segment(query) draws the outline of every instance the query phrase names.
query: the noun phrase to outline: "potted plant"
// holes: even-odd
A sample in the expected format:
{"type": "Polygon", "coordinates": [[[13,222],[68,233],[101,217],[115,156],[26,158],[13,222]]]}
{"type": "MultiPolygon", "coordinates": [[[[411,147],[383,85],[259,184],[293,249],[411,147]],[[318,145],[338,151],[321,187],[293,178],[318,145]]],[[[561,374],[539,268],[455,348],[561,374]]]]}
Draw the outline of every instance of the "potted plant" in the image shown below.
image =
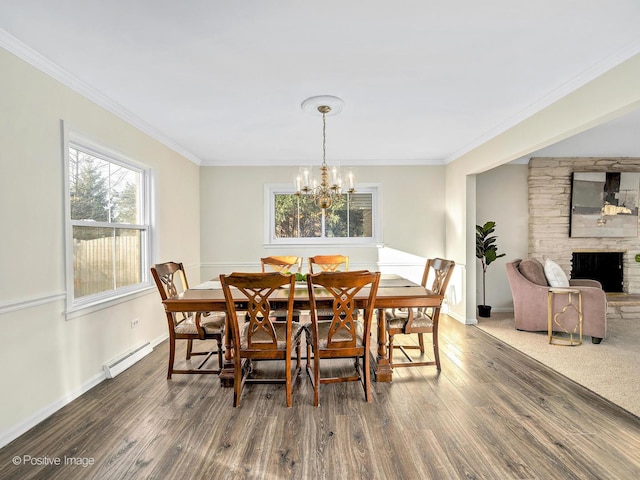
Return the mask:
{"type": "Polygon", "coordinates": [[[486,304],[486,272],[489,265],[498,258],[505,256],[505,254],[498,254],[498,248],[496,244],[497,236],[490,235],[495,231],[495,221],[488,221],[482,226],[476,224],[476,257],[481,260],[482,270],[482,287],[483,301],[482,305],[478,305],[479,317],[490,317],[491,311],[491,306],[486,304]]]}

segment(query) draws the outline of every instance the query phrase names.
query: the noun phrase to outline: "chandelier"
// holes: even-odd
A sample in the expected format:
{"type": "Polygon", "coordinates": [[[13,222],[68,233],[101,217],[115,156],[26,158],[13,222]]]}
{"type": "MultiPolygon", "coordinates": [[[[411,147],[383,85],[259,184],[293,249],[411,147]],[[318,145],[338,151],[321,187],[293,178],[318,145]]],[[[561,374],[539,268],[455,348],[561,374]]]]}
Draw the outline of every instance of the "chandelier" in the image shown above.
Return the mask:
{"type": "Polygon", "coordinates": [[[322,164],[320,168],[320,182],[315,178],[310,167],[301,167],[299,173],[295,179],[296,195],[310,195],[317,206],[323,210],[331,207],[336,199],[345,192],[352,195],[355,191],[355,180],[353,172],[349,171],[343,181],[338,166],[329,167],[326,162],[326,116],[339,113],[342,109],[343,101],[337,97],[329,96],[316,96],[305,100],[301,106],[303,110],[311,112],[315,109],[322,115],[322,164]]]}

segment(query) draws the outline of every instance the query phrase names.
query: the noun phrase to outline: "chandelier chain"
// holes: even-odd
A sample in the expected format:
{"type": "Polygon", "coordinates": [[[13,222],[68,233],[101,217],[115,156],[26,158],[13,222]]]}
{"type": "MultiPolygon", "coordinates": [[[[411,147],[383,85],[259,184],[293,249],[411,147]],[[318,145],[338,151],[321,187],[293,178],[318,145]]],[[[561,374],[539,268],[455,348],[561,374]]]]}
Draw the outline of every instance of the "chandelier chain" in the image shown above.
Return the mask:
{"type": "Polygon", "coordinates": [[[323,127],[323,166],[326,166],[326,113],[322,111],[323,127]]]}

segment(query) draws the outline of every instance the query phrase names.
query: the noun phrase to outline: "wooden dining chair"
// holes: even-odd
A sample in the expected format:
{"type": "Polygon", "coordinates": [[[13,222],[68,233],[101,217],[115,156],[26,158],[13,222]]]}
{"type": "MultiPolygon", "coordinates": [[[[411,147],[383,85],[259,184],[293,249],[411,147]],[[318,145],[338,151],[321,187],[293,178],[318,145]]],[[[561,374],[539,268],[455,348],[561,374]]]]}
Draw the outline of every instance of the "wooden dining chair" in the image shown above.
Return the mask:
{"type": "Polygon", "coordinates": [[[309,272],[312,273],[324,272],[347,271],[349,270],[349,257],[342,255],[317,255],[308,258],[309,272]]]}
{"type": "Polygon", "coordinates": [[[306,368],[314,390],[314,406],[319,406],[319,384],[355,381],[360,381],[363,385],[366,401],[371,403],[370,366],[370,336],[375,299],[380,279],[380,272],[355,271],[353,272],[324,272],[307,275],[307,281],[310,303],[311,322],[307,327],[307,361],[306,368]],[[342,377],[329,376],[321,377],[321,364],[324,359],[355,358],[355,374],[342,377]],[[325,293],[329,296],[333,314],[331,320],[321,320],[318,316],[318,296],[325,293]],[[357,318],[355,297],[362,290],[368,288],[362,319],[357,318]],[[314,287],[322,287],[317,293],[314,287]]]}
{"type": "Polygon", "coordinates": [[[262,272],[266,272],[266,266],[268,266],[275,271],[282,273],[286,273],[291,272],[295,267],[295,273],[300,272],[302,264],[302,257],[294,256],[270,256],[261,258],[261,264],[262,272]]]}
{"type": "Polygon", "coordinates": [[[389,341],[388,345],[389,361],[392,368],[401,367],[435,365],[440,372],[441,368],[438,343],[438,324],[440,311],[448,285],[454,270],[455,261],[438,258],[427,260],[421,284],[435,295],[433,306],[416,308],[410,307],[385,310],[386,329],[389,341]],[[432,333],[432,339],[434,360],[417,361],[408,354],[406,349],[419,349],[422,357],[425,351],[423,333],[432,333]],[[394,345],[394,337],[401,334],[405,335],[418,334],[418,345],[394,345]],[[404,362],[393,362],[393,348],[399,349],[408,360],[404,362]]]}
{"type": "MultiPolygon", "coordinates": [[[[270,256],[261,258],[261,268],[263,273],[267,271],[266,267],[268,266],[275,271],[283,274],[290,273],[293,267],[294,269],[295,267],[296,273],[300,272],[302,263],[302,257],[292,256],[270,256]]],[[[287,310],[275,309],[271,313],[279,320],[287,317],[287,310]]],[[[302,314],[301,310],[295,309],[293,311],[293,322],[299,322],[300,316],[302,314]]]]}
{"type": "Polygon", "coordinates": [[[234,369],[234,407],[239,406],[244,383],[285,383],[287,408],[292,406],[292,377],[297,377],[301,368],[300,356],[301,350],[300,344],[303,325],[292,321],[295,287],[295,275],[283,275],[276,272],[258,273],[253,272],[224,274],[220,275],[220,279],[224,293],[229,321],[234,369]],[[285,365],[285,378],[251,378],[254,360],[283,360],[285,365]],[[271,313],[271,302],[274,296],[282,293],[282,287],[286,287],[287,315],[285,321],[276,321],[271,313]],[[294,343],[296,352],[296,366],[294,376],[291,371],[291,359],[294,343]]]}
{"type": "MultiPolygon", "coordinates": [[[[219,374],[223,364],[223,353],[222,342],[225,326],[225,315],[219,313],[213,314],[198,312],[171,312],[165,311],[168,323],[169,333],[169,360],[167,378],[171,380],[172,374],[219,374]],[[176,340],[187,340],[186,360],[190,360],[192,356],[206,355],[204,359],[195,369],[174,369],[176,340]],[[203,351],[193,351],[193,342],[201,340],[215,340],[217,344],[217,350],[203,351]],[[208,369],[202,368],[215,353],[218,357],[218,369],[208,369]]],[[[152,265],[151,272],[162,300],[176,296],[189,288],[187,278],[182,263],[171,262],[152,265]]]]}
{"type": "MultiPolygon", "coordinates": [[[[312,273],[326,272],[349,271],[349,257],[342,255],[318,255],[308,258],[309,272],[312,273]]],[[[332,310],[320,309],[318,312],[318,318],[322,320],[330,320],[333,314],[332,310]]]]}

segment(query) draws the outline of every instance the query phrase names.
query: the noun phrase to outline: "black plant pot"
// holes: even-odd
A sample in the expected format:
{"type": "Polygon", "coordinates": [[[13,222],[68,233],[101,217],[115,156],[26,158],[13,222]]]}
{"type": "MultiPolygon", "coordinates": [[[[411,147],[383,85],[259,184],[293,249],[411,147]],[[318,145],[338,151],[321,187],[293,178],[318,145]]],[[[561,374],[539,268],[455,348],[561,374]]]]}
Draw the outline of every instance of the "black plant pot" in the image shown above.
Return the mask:
{"type": "Polygon", "coordinates": [[[479,317],[487,318],[491,316],[491,308],[493,308],[489,305],[478,305],[478,311],[479,317]]]}

